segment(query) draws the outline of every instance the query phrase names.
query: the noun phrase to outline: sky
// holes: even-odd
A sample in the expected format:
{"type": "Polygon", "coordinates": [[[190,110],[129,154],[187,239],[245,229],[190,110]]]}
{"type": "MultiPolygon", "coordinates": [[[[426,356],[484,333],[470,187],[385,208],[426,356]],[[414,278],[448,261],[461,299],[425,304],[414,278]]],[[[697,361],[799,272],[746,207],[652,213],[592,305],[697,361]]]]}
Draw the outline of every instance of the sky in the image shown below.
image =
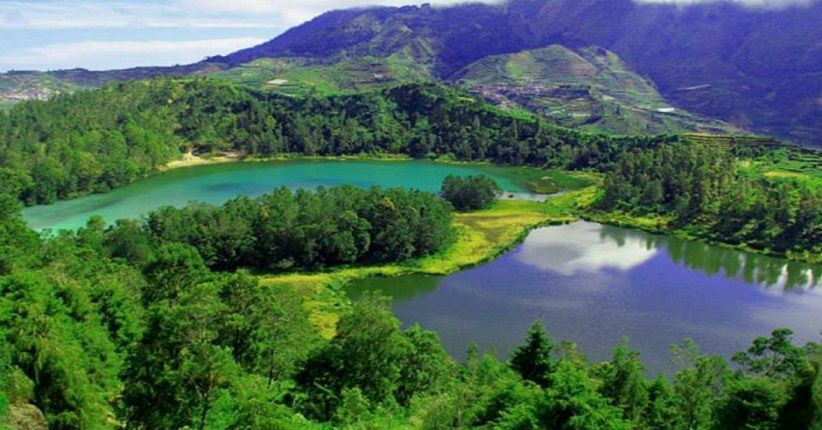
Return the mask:
{"type": "MultiPolygon", "coordinates": [[[[80,67],[96,70],[141,66],[185,64],[198,61],[207,56],[225,54],[269,40],[291,27],[306,21],[328,10],[377,4],[388,5],[417,4],[419,0],[130,0],[0,0],[0,71],[17,70],[51,70],[80,67]]],[[[753,5],[777,6],[809,0],[731,0],[753,5]]],[[[714,0],[635,0],[646,2],[669,3],[689,3],[714,0]]],[[[427,0],[434,5],[454,4],[465,0],[427,0]]],[[[500,0],[480,0],[489,3],[500,0]]]]}

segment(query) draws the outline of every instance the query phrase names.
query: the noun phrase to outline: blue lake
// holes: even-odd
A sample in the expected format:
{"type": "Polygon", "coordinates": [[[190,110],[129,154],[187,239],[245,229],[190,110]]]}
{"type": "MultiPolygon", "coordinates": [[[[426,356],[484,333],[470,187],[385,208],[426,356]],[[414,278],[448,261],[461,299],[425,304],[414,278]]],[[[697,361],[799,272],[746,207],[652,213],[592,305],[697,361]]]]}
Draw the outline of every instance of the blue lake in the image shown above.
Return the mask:
{"type": "Polygon", "coordinates": [[[673,370],[668,346],[692,337],[706,353],[729,355],[747,348],[755,337],[768,334],[776,327],[794,328],[798,341],[819,340],[822,329],[822,268],[691,241],[680,240],[586,222],[539,229],[532,232],[521,246],[499,259],[476,268],[445,277],[415,276],[367,279],[347,285],[346,290],[354,299],[365,291],[377,289],[394,298],[395,313],[406,325],[418,323],[439,333],[449,353],[461,359],[472,341],[483,350],[495,350],[503,357],[523,339],[529,325],[536,320],[542,320],[553,339],[573,341],[591,360],[607,359],[622,336],[628,337],[631,347],[640,351],[652,374],[673,370]]]}

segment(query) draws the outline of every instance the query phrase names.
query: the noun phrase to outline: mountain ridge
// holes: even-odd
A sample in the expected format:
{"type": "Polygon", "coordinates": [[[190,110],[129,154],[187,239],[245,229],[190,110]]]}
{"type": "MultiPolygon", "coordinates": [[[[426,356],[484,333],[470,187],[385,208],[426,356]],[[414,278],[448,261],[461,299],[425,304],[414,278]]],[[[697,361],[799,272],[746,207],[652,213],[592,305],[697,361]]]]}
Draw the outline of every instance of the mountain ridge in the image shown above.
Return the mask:
{"type": "MultiPolygon", "coordinates": [[[[429,71],[433,79],[446,81],[463,68],[484,58],[559,45],[575,51],[599,46],[618,55],[631,69],[654,85],[668,104],[696,114],[729,122],[735,126],[794,140],[822,146],[822,2],[815,1],[805,6],[792,6],[777,10],[757,9],[730,2],[684,5],[636,3],[630,0],[514,0],[499,4],[468,4],[445,7],[417,6],[363,8],[329,11],[260,45],[179,68],[148,68],[88,74],[114,80],[131,76],[204,74],[232,69],[260,59],[297,57],[330,64],[366,58],[388,58],[401,52],[411,52],[416,65],[429,71]]],[[[53,72],[54,76],[70,76],[64,72],[53,72]]]]}

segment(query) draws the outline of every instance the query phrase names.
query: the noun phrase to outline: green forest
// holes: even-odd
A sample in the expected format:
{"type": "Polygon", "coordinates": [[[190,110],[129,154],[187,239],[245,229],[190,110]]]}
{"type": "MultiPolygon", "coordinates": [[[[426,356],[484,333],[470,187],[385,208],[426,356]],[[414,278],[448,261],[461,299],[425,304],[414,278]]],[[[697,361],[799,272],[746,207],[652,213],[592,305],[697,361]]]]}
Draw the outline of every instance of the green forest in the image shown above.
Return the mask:
{"type": "MultiPolygon", "coordinates": [[[[612,360],[589,362],[571,343],[553,341],[542,326],[536,323],[508,361],[472,348],[464,362],[457,363],[446,354],[436,334],[416,326],[403,330],[385,298],[369,295],[343,314],[334,339],[324,340],[310,323],[298,297],[288,289],[265,287],[246,271],[216,272],[198,251],[208,246],[152,239],[150,227],[118,225],[106,228],[92,219],[86,228],[43,239],[24,225],[18,201],[8,196],[0,198],[0,372],[0,415],[11,414],[31,404],[41,409],[51,429],[160,428],[224,429],[455,429],[466,428],[511,429],[822,429],[822,345],[795,346],[790,330],[780,328],[733,357],[733,366],[723,357],[702,355],[695,344],[686,341],[672,351],[680,369],[672,376],[647,377],[640,357],[625,341],[614,348],[612,360]]],[[[334,190],[306,195],[307,201],[334,201],[334,190]]],[[[247,205],[254,206],[278,198],[275,192],[247,205]]],[[[284,205],[300,199],[280,197],[284,205]]],[[[404,198],[426,201],[413,193],[404,198]]],[[[361,191],[366,196],[381,191],[361,191]]]]}
{"type": "Polygon", "coordinates": [[[113,85],[104,89],[61,96],[47,102],[22,103],[0,118],[0,170],[4,192],[16,195],[27,204],[42,204],[91,192],[103,192],[146,176],[187,150],[199,152],[239,151],[250,156],[293,154],[328,156],[350,154],[405,154],[415,157],[447,156],[460,160],[486,160],[505,164],[607,169],[627,147],[648,147],[679,138],[672,136],[622,138],[581,133],[499,111],[454,90],[434,85],[406,85],[379,92],[340,96],[295,98],[255,91],[210,79],[180,80],[159,79],[113,85]]]}
{"type": "Polygon", "coordinates": [[[415,326],[403,329],[385,297],[371,295],[342,310],[334,338],[322,338],[296,292],[260,283],[256,273],[320,270],[337,266],[408,262],[440,252],[453,241],[452,211],[484,208],[498,188],[483,177],[447,180],[440,196],[424,192],[343,187],[305,191],[276,190],[257,198],[238,197],[220,206],[195,203],[183,208],[164,207],[139,220],[120,220],[111,225],[93,217],[83,229],[41,235],[26,226],[21,207],[110,190],[152,174],[188,150],[201,155],[233,150],[246,156],[387,154],[586,171],[603,180],[586,212],[650,217],[699,237],[813,260],[822,254],[822,190],[816,177],[760,174],[760,166],[791,162],[792,148],[764,149],[754,145],[726,146],[684,136],[609,136],[553,127],[538,118],[491,108],[455,90],[433,85],[406,85],[370,93],[324,97],[289,98],[206,79],[153,79],[55,97],[52,101],[21,103],[0,117],[0,421],[36,406],[52,429],[468,429],[521,429],[822,430],[822,344],[795,345],[790,329],[778,329],[729,359],[704,354],[689,340],[671,350],[678,370],[669,375],[647,376],[641,358],[626,341],[615,346],[611,360],[592,363],[571,343],[549,338],[550,328],[535,324],[508,360],[473,347],[461,363],[448,356],[436,333],[415,326]]]}
{"type": "Polygon", "coordinates": [[[807,185],[794,178],[773,181],[763,177],[751,178],[736,172],[734,165],[735,159],[728,151],[716,146],[681,143],[675,143],[643,150],[632,150],[620,158],[615,168],[605,175],[602,198],[598,202],[598,207],[609,210],[617,209],[638,214],[664,214],[673,216],[672,223],[694,233],[696,236],[734,244],[744,244],[755,249],[793,252],[804,256],[822,255],[822,187],[807,185]]]}
{"type": "Polygon", "coordinates": [[[26,204],[42,204],[94,192],[104,192],[151,174],[186,151],[205,154],[231,150],[253,158],[293,154],[314,156],[403,154],[417,158],[438,158],[590,171],[606,174],[605,187],[597,208],[640,214],[658,214],[674,217],[670,227],[684,229],[700,237],[812,260],[822,249],[822,179],[804,181],[789,177],[746,176],[734,166],[743,161],[758,160],[774,152],[746,144],[727,147],[674,135],[644,136],[605,136],[552,126],[535,117],[498,110],[450,88],[429,84],[411,84],[361,94],[296,98],[257,91],[212,79],[157,79],[112,85],[103,89],[60,96],[48,102],[23,102],[6,114],[0,114],[0,192],[11,194],[26,204]]]}
{"type": "Polygon", "coordinates": [[[183,243],[193,246],[209,267],[216,270],[234,270],[242,268],[270,271],[290,269],[310,269],[346,264],[370,264],[398,262],[434,254],[453,241],[454,235],[451,224],[451,205],[429,193],[399,189],[383,190],[376,188],[365,190],[349,186],[327,189],[320,187],[315,192],[282,188],[255,199],[240,197],[229,201],[220,207],[196,203],[183,208],[165,207],[149,214],[141,227],[134,221],[122,220],[106,232],[104,240],[109,255],[138,263],[147,259],[147,248],[166,243],[183,243]]]}

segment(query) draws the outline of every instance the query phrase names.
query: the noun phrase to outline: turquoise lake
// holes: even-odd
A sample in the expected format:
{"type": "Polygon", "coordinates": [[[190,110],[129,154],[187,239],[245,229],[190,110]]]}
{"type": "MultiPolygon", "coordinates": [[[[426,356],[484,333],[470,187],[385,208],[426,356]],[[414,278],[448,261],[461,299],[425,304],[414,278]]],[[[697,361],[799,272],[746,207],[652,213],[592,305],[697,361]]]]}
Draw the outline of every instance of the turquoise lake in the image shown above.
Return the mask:
{"type": "Polygon", "coordinates": [[[524,186],[515,183],[499,173],[500,169],[493,166],[449,164],[419,161],[305,161],[300,160],[219,164],[174,170],[145,179],[104,194],[97,194],[47,205],[26,208],[23,214],[33,229],[75,229],[84,225],[91,215],[100,215],[109,223],[125,218],[136,218],[164,205],[181,206],[191,201],[219,204],[239,195],[258,196],[279,187],[314,189],[319,186],[352,185],[363,187],[380,186],[385,188],[404,187],[434,192],[439,190],[443,179],[449,175],[466,175],[485,174],[494,178],[503,189],[509,192],[528,194],[524,186]]]}
{"type": "MultiPolygon", "coordinates": [[[[621,337],[628,337],[631,346],[641,352],[651,373],[672,371],[669,345],[692,337],[705,352],[728,356],[747,347],[756,336],[767,335],[777,326],[795,329],[798,341],[819,340],[822,329],[822,267],[752,254],[695,241],[687,241],[586,222],[535,230],[513,251],[490,263],[446,277],[414,276],[364,279],[346,287],[346,292],[354,299],[364,291],[377,290],[393,297],[395,312],[406,326],[418,323],[439,333],[448,352],[461,358],[472,341],[485,350],[496,350],[503,358],[523,337],[531,322],[542,319],[554,339],[574,341],[591,359],[606,359],[621,337]]],[[[24,216],[35,229],[78,228],[92,215],[100,215],[109,223],[121,218],[136,218],[160,206],[199,201],[218,204],[239,195],[257,196],[278,187],[303,188],[340,185],[400,187],[437,191],[446,175],[486,174],[493,177],[507,192],[529,196],[525,187],[494,166],[459,165],[414,161],[287,161],[212,165],[170,171],[107,193],[25,209],[24,216]]]]}

